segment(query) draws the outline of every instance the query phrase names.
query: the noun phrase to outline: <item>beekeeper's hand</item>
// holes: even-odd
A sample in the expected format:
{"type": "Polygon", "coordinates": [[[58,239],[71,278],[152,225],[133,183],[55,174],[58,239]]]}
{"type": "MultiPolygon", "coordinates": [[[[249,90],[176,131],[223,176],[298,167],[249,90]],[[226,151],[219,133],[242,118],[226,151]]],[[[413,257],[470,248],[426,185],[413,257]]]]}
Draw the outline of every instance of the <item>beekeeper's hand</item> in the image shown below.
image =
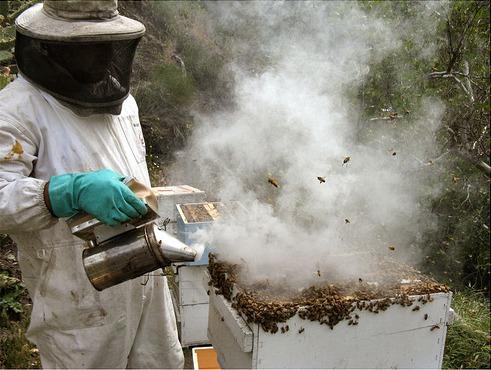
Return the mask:
{"type": "Polygon", "coordinates": [[[52,176],[47,186],[47,196],[45,200],[54,215],[58,217],[70,217],[81,211],[87,212],[107,225],[114,226],[146,214],[147,210],[146,205],[123,182],[125,177],[109,169],[104,169],[98,171],[82,173],[73,173],[56,176],[52,176]]]}

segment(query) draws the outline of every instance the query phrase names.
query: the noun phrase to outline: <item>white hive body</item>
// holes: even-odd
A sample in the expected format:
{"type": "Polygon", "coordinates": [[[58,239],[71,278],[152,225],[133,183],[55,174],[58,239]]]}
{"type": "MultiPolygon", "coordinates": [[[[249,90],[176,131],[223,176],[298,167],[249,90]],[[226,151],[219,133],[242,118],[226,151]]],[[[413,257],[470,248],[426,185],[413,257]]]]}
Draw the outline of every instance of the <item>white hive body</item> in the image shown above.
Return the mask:
{"type": "MultiPolygon", "coordinates": [[[[208,339],[206,334],[208,319],[208,296],[206,293],[206,288],[202,285],[203,275],[206,266],[191,266],[186,263],[173,264],[175,285],[171,287],[171,294],[179,330],[181,346],[186,347],[199,344],[208,344],[208,339]]],[[[157,197],[160,220],[159,221],[171,235],[175,236],[184,243],[185,240],[178,233],[177,223],[180,222],[180,215],[176,206],[179,204],[203,202],[206,196],[204,191],[198,189],[188,185],[172,185],[152,188],[157,197]]]]}
{"type": "Polygon", "coordinates": [[[315,321],[300,319],[298,314],[278,326],[283,327],[288,326],[288,331],[284,333],[279,332],[272,334],[263,330],[260,325],[248,322],[231,305],[224,297],[212,291],[210,295],[209,326],[209,338],[216,351],[221,368],[441,368],[447,324],[450,320],[449,310],[451,299],[451,293],[436,293],[431,295],[432,301],[427,303],[417,311],[412,311],[411,307],[391,306],[386,311],[376,314],[366,311],[358,312],[360,322],[356,326],[348,325],[348,321],[342,321],[332,329],[315,321]]]}
{"type": "MultiPolygon", "coordinates": [[[[186,347],[209,343],[207,331],[208,327],[208,315],[209,301],[207,280],[205,274],[208,262],[209,247],[201,246],[201,258],[196,258],[195,262],[185,263],[176,265],[178,284],[176,304],[179,312],[180,334],[181,346],[186,347]]],[[[178,238],[184,242],[194,246],[196,232],[210,227],[213,222],[219,217],[219,210],[223,207],[222,203],[201,202],[180,203],[175,206],[177,225],[176,230],[178,238]]]]}

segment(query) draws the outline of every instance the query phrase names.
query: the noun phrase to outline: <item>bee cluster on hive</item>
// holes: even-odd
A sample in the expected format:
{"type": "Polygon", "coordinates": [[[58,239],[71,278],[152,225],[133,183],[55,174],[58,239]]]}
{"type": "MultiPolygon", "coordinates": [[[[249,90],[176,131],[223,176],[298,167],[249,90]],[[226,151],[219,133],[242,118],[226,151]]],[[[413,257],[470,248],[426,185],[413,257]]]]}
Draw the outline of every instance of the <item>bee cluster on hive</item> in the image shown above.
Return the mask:
{"type": "MultiPolygon", "coordinates": [[[[218,261],[216,255],[210,254],[208,270],[210,275],[210,287],[215,290],[216,294],[221,295],[232,303],[232,307],[245,317],[248,322],[261,325],[263,330],[274,334],[278,332],[285,333],[289,331],[287,320],[296,315],[305,320],[316,321],[332,329],[342,321],[347,321],[348,326],[357,326],[360,318],[359,311],[367,311],[375,314],[387,310],[392,304],[410,308],[413,312],[418,313],[423,310],[422,306],[433,300],[430,294],[449,291],[448,287],[435,281],[429,277],[410,267],[391,260],[382,261],[378,271],[384,271],[384,276],[380,283],[373,283],[360,278],[352,281],[342,281],[334,283],[326,282],[297,291],[271,289],[269,282],[263,282],[252,285],[244,285],[239,278],[241,266],[218,261]]],[[[423,313],[421,318],[428,319],[428,313],[423,313]]]]}

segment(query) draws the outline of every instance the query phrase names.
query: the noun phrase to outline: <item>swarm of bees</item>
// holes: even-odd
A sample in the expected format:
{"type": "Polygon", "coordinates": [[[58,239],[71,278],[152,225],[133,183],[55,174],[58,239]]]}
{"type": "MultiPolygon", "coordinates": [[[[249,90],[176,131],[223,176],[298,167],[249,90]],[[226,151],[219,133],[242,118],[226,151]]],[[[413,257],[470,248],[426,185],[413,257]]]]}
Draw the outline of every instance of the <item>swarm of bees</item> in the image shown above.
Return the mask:
{"type": "MultiPolygon", "coordinates": [[[[328,283],[289,293],[272,293],[269,283],[258,283],[253,286],[248,286],[241,283],[238,278],[241,267],[217,261],[215,256],[210,253],[209,270],[211,280],[209,284],[215,289],[215,293],[223,295],[226,299],[232,302],[232,307],[245,317],[248,322],[259,324],[264,331],[272,333],[287,333],[290,328],[286,323],[289,319],[297,314],[303,320],[316,321],[332,329],[342,321],[346,321],[348,326],[358,326],[361,311],[365,311],[375,314],[385,311],[392,305],[399,305],[403,307],[411,307],[413,312],[420,311],[422,305],[432,301],[431,293],[448,292],[448,287],[438,283],[415,270],[390,262],[383,262],[389,278],[380,284],[372,284],[364,281],[360,278],[350,281],[339,282],[335,285],[328,283]],[[411,278],[412,284],[401,284],[401,276],[405,278],[411,278]]],[[[305,329],[301,327],[297,333],[303,333],[305,329]]],[[[431,330],[435,330],[439,326],[435,325],[431,330]]],[[[424,320],[429,317],[425,313],[424,320]]]]}

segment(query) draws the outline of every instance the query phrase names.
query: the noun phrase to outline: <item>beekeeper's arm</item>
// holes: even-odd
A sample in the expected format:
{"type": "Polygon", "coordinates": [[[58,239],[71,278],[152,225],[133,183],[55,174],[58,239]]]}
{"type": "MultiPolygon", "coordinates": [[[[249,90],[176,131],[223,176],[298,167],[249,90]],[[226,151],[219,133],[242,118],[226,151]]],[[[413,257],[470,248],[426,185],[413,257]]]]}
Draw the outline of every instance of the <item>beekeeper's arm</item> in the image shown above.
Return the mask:
{"type": "Polygon", "coordinates": [[[22,127],[0,121],[0,232],[6,233],[37,230],[49,227],[56,222],[56,217],[69,217],[81,211],[87,212],[103,222],[112,226],[146,214],[147,210],[145,204],[122,182],[125,177],[108,169],[91,172],[63,174],[51,177],[49,182],[29,177],[33,170],[36,159],[37,147],[29,137],[23,131],[22,127]]]}
{"type": "Polygon", "coordinates": [[[30,137],[21,126],[0,120],[0,233],[15,233],[23,231],[32,231],[50,227],[58,220],[50,214],[43,198],[43,194],[46,181],[29,177],[33,171],[36,160],[37,146],[30,137]]]}

